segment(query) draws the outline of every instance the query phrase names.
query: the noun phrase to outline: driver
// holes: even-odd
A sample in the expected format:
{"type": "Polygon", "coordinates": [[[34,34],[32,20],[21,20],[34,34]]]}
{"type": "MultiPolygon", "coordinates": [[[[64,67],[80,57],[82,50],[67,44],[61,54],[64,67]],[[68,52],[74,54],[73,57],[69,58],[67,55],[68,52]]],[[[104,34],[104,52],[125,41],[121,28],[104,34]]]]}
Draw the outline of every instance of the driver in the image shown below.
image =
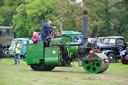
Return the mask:
{"type": "Polygon", "coordinates": [[[51,20],[48,20],[48,22],[43,24],[42,30],[41,31],[41,35],[42,41],[45,41],[46,37],[48,37],[50,34],[52,29],[54,28],[55,29],[57,27],[51,26],[52,22],[51,20]]]}

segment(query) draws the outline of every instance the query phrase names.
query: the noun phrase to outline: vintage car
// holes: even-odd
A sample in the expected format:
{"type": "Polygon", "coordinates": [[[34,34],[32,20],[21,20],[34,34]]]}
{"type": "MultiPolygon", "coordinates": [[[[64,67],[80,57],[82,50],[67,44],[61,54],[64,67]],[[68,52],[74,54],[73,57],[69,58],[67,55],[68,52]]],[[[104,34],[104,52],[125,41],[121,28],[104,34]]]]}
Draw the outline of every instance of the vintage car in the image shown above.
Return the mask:
{"type": "Polygon", "coordinates": [[[33,43],[32,40],[31,40],[28,38],[14,38],[11,43],[10,47],[9,48],[9,56],[14,56],[13,50],[15,42],[15,41],[19,41],[17,42],[21,44],[21,51],[20,55],[24,57],[26,54],[26,46],[24,45],[28,44],[32,44],[33,43]]]}
{"type": "Polygon", "coordinates": [[[120,57],[121,55],[121,60],[122,64],[128,64],[128,46],[126,49],[121,52],[120,57]]]}
{"type": "Polygon", "coordinates": [[[83,36],[81,32],[71,31],[63,31],[62,35],[68,36],[72,36],[74,42],[81,43],[83,40],[83,36]]]}
{"type": "Polygon", "coordinates": [[[120,55],[121,51],[125,50],[126,48],[126,43],[124,37],[120,36],[110,36],[106,37],[98,38],[101,39],[99,40],[103,42],[97,43],[98,50],[99,48],[103,53],[107,55],[111,63],[113,62],[117,62],[118,60],[119,58],[120,60],[120,55]]]}

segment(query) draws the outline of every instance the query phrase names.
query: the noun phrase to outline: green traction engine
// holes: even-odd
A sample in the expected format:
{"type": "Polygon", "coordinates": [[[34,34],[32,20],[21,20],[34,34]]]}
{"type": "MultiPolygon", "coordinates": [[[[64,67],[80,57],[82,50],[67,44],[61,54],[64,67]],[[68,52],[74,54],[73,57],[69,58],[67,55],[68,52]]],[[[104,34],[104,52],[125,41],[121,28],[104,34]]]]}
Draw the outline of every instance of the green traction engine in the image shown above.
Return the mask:
{"type": "Polygon", "coordinates": [[[99,51],[100,50],[96,49],[95,45],[88,42],[87,39],[87,33],[88,17],[88,13],[85,11],[84,10],[83,17],[83,39],[81,43],[79,43],[73,40],[73,37],[70,35],[62,35],[54,37],[48,37],[44,42],[40,42],[37,44],[35,44],[27,45],[27,52],[26,61],[29,66],[34,70],[39,71],[49,71],[53,70],[56,66],[65,67],[70,67],[72,62],[78,58],[79,66],[83,66],[86,72],[91,73],[101,73],[107,70],[108,66],[109,66],[109,62],[107,56],[99,51]]]}

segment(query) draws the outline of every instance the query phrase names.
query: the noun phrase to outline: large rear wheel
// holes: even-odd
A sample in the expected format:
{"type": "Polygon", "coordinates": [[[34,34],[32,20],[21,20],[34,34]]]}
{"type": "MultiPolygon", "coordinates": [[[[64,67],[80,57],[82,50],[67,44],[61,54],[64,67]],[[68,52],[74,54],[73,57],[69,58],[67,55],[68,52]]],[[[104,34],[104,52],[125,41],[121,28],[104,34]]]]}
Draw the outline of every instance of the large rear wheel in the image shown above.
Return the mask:
{"type": "Polygon", "coordinates": [[[33,70],[38,71],[50,71],[54,69],[55,67],[56,66],[52,66],[46,65],[43,63],[39,64],[31,64],[30,66],[33,70]]]}
{"type": "Polygon", "coordinates": [[[52,71],[55,67],[56,66],[51,66],[47,65],[45,69],[47,71],[52,71]]]}

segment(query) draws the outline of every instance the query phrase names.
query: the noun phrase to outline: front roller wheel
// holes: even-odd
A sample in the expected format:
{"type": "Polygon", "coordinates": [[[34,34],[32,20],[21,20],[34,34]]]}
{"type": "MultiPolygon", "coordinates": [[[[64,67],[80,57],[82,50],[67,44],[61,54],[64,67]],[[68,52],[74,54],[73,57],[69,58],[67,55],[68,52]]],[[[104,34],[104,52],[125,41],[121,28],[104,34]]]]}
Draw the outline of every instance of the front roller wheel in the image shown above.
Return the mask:
{"type": "Polygon", "coordinates": [[[43,63],[39,64],[31,64],[30,66],[33,70],[38,71],[50,71],[54,69],[55,67],[56,66],[52,66],[46,65],[43,63]]]}
{"type": "MultiPolygon", "coordinates": [[[[109,66],[109,63],[108,59],[106,55],[102,53],[95,53],[94,55],[93,53],[93,58],[98,58],[107,59],[102,61],[100,60],[93,60],[93,64],[91,66],[91,61],[89,60],[83,60],[83,68],[84,68],[86,72],[91,73],[101,73],[105,71],[106,71],[109,66]]],[[[90,57],[88,56],[87,56],[88,58],[90,57]]]]}

